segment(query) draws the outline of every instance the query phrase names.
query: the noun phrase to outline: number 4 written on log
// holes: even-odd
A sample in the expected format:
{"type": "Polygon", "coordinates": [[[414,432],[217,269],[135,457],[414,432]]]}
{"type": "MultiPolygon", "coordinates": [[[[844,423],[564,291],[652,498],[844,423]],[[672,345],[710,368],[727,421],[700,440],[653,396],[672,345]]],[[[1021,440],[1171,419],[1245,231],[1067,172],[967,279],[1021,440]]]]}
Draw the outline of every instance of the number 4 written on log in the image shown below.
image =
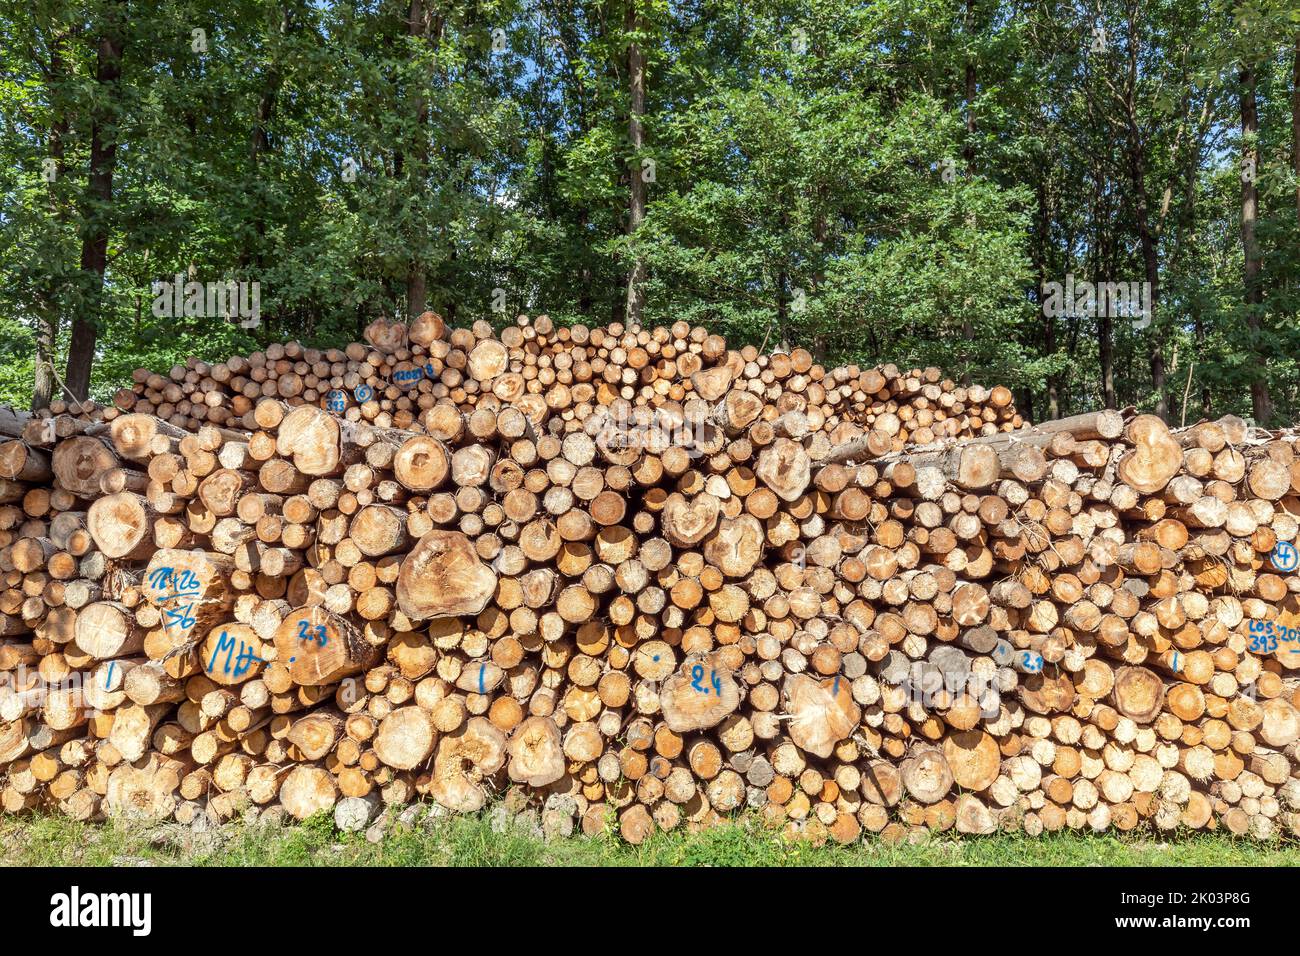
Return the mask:
{"type": "MultiPolygon", "coordinates": [[[[702,686],[700,682],[702,681],[704,670],[702,665],[696,664],[691,668],[692,680],[691,687],[707,695],[709,691],[707,687],[702,686]]],[[[721,698],[721,683],[714,670],[710,670],[710,680],[713,688],[721,698]]]]}

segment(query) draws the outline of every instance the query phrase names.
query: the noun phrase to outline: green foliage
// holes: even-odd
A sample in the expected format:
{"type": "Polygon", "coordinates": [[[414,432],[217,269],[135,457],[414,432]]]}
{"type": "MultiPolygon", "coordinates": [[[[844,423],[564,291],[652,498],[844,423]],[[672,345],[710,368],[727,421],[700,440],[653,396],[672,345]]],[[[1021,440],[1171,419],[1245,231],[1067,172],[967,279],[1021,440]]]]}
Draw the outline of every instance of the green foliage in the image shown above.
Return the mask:
{"type": "Polygon", "coordinates": [[[967,0],[797,0],[425,1],[171,0],[142,7],[137,0],[0,2],[0,402],[29,403],[41,335],[53,334],[54,367],[63,369],[73,319],[90,317],[99,326],[91,391],[105,399],[140,365],[164,371],[192,354],[211,361],[291,337],[315,345],[341,345],[373,319],[435,308],[456,324],[544,311],[561,323],[621,321],[631,265],[645,265],[645,322],[702,322],[743,344],[810,348],[820,361],[941,365],[950,376],[1013,386],[1024,410],[1037,419],[1112,403],[1164,408],[1173,420],[1249,410],[1252,383],[1266,382],[1280,422],[1300,419],[1300,223],[1292,98],[1300,10],[1289,0],[1160,0],[1147,4],[967,0]],[[1151,326],[1085,315],[1043,316],[1038,300],[1043,280],[1144,281],[1143,226],[1154,250],[1158,297],[1151,326]],[[156,317],[153,284],[180,275],[198,281],[258,281],[262,323],[249,329],[217,316],[156,317]],[[1257,147],[1263,305],[1244,306],[1240,155],[1257,147]],[[645,146],[629,146],[629,43],[647,57],[645,146]],[[96,116],[116,149],[111,201],[92,200],[88,178],[96,116]],[[99,222],[110,235],[103,293],[81,264],[85,239],[99,222]],[[121,23],[121,82],[97,81],[100,38],[121,23]],[[1259,135],[1240,136],[1241,69],[1256,71],[1259,135]],[[649,169],[647,218],[628,235],[629,184],[649,169]]]}

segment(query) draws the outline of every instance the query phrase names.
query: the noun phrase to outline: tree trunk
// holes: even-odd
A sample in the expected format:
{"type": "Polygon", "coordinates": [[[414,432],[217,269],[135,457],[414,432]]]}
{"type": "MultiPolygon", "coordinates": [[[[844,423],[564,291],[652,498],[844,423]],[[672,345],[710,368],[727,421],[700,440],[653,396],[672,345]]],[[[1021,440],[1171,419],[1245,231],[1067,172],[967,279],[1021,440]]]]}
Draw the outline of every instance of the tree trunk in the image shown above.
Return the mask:
{"type": "MultiPolygon", "coordinates": [[[[417,252],[408,263],[406,285],[407,315],[415,319],[427,310],[427,282],[423,256],[417,252]]],[[[417,94],[414,101],[417,139],[413,145],[412,160],[409,171],[412,178],[418,180],[424,176],[428,161],[428,145],[426,127],[428,123],[428,106],[425,96],[417,94]]],[[[411,0],[408,23],[408,35],[412,37],[427,36],[428,24],[422,0],[411,0]]]]}
{"type": "MultiPolygon", "coordinates": [[[[262,93],[259,99],[256,122],[250,139],[249,156],[253,179],[256,183],[260,178],[259,169],[261,155],[270,149],[270,125],[279,91],[283,83],[283,77],[278,68],[273,64],[268,70],[262,93]]],[[[266,234],[266,214],[265,203],[256,203],[254,216],[257,247],[250,256],[247,246],[240,254],[240,267],[246,267],[250,261],[254,261],[260,274],[263,266],[264,242],[266,234]]],[[[282,36],[287,35],[292,26],[292,9],[287,6],[282,12],[279,30],[282,36]]]]}
{"type": "MultiPolygon", "coordinates": [[[[37,315],[36,358],[33,395],[31,406],[33,411],[49,407],[54,391],[54,362],[61,322],[59,293],[52,283],[47,289],[37,315]]],[[[65,211],[58,199],[56,191],[65,171],[64,156],[64,140],[68,127],[67,120],[56,100],[57,94],[51,91],[51,108],[57,118],[51,125],[49,137],[49,156],[55,163],[54,181],[49,184],[49,206],[51,217],[61,224],[66,220],[65,211]]],[[[60,32],[51,40],[50,75],[60,81],[65,75],[63,53],[66,34],[60,32]]]]}
{"type": "MultiPolygon", "coordinates": [[[[1040,179],[1036,188],[1036,224],[1034,248],[1034,263],[1037,282],[1037,303],[1043,319],[1044,355],[1051,356],[1056,353],[1056,316],[1047,316],[1043,308],[1047,275],[1047,259],[1048,231],[1050,227],[1050,216],[1048,208],[1047,185],[1045,179],[1040,179]]],[[[1048,375],[1046,383],[1048,418],[1059,418],[1059,374],[1053,373],[1048,375]]],[[[1032,408],[1027,407],[1025,414],[1032,419],[1032,408]]]]}
{"type": "Polygon", "coordinates": [[[1147,154],[1137,122],[1135,100],[1138,81],[1137,44],[1131,22],[1125,104],[1126,116],[1126,149],[1135,205],[1134,210],[1144,267],[1145,277],[1151,288],[1150,345],[1150,365],[1152,376],[1152,388],[1156,396],[1155,413],[1168,422],[1169,404],[1166,388],[1166,372],[1163,351],[1164,335],[1155,320],[1159,291],[1159,273],[1158,240],[1151,223],[1146,181],[1147,154]]]}
{"type": "MultiPolygon", "coordinates": [[[[1193,299],[1191,310],[1195,340],[1197,344],[1197,354],[1202,355],[1206,354],[1207,346],[1207,336],[1203,314],[1203,310],[1199,299],[1193,299]]],[[[1208,377],[1202,382],[1201,397],[1201,417],[1207,418],[1211,417],[1212,401],[1208,377]]]]}
{"type": "MultiPolygon", "coordinates": [[[[1256,234],[1258,214],[1258,193],[1256,181],[1258,173],[1256,75],[1254,67],[1244,67],[1241,72],[1240,112],[1243,143],[1242,147],[1241,228],[1244,268],[1244,301],[1247,324],[1252,336],[1252,349],[1257,349],[1263,310],[1262,265],[1256,234]]],[[[1252,413],[1257,422],[1264,426],[1272,417],[1272,406],[1267,381],[1262,375],[1267,363],[1263,356],[1258,356],[1254,370],[1255,377],[1251,384],[1252,413]]]]}
{"type": "Polygon", "coordinates": [[[1106,309],[1098,318],[1099,358],[1102,389],[1103,408],[1112,409],[1117,407],[1114,379],[1113,356],[1113,320],[1106,309]]]}
{"type": "Polygon", "coordinates": [[[65,379],[67,390],[80,401],[88,396],[99,321],[102,310],[102,299],[109,233],[109,210],[112,200],[112,184],[116,158],[116,138],[121,97],[120,84],[123,41],[118,18],[125,13],[125,0],[116,0],[107,9],[98,48],[96,78],[102,105],[94,111],[88,182],[89,204],[83,207],[83,235],[81,266],[89,301],[73,321],[65,379]]]}
{"type": "Polygon", "coordinates": [[[1293,168],[1296,181],[1295,194],[1298,222],[1300,222],[1300,33],[1296,35],[1293,59],[1293,82],[1291,108],[1292,116],[1292,136],[1293,168]]]}
{"type": "MultiPolygon", "coordinates": [[[[630,172],[629,213],[627,233],[631,237],[644,219],[646,203],[646,183],[640,163],[640,153],[644,142],[642,120],[645,110],[645,60],[639,45],[634,39],[628,46],[628,76],[630,100],[629,115],[629,144],[633,159],[630,172]]],[[[628,276],[624,318],[628,324],[641,322],[644,303],[644,262],[634,254],[628,276]]],[[[635,0],[629,0],[624,27],[630,32],[637,30],[641,24],[635,0]]]]}
{"type": "Polygon", "coordinates": [[[1168,421],[1169,407],[1166,385],[1165,361],[1163,353],[1164,336],[1155,322],[1155,314],[1158,295],[1159,269],[1157,243],[1150,227],[1144,181],[1144,163],[1140,155],[1134,157],[1134,181],[1138,196],[1137,220],[1146,281],[1151,285],[1151,340],[1150,363],[1152,375],[1152,388],[1156,396],[1155,414],[1168,421]]]}
{"type": "MultiPolygon", "coordinates": [[[[976,94],[976,68],[973,58],[968,58],[965,67],[966,142],[963,149],[968,175],[974,176],[974,140],[976,125],[973,102],[976,94]]],[[[974,340],[974,331],[969,305],[963,303],[962,332],[963,344],[959,359],[961,370],[961,384],[968,387],[971,383],[970,364],[971,354],[970,345],[974,340]]],[[[965,28],[968,39],[971,34],[974,0],[966,0],[965,11],[965,28]]]]}
{"type": "Polygon", "coordinates": [[[48,299],[37,315],[38,326],[36,338],[36,364],[34,372],[34,385],[31,409],[35,411],[49,407],[53,395],[54,381],[53,359],[57,345],[57,339],[59,324],[59,313],[56,299],[48,299]]]}

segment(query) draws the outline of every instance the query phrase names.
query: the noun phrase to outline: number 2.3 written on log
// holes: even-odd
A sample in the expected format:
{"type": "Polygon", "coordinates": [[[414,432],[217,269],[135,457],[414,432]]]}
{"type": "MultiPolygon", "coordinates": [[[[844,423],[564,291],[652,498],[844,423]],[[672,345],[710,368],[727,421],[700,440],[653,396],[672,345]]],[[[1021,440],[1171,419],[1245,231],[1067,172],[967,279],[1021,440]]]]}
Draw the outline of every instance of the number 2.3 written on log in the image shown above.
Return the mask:
{"type": "Polygon", "coordinates": [[[328,642],[325,624],[317,625],[313,628],[309,621],[303,620],[298,621],[299,627],[298,636],[300,640],[311,641],[316,642],[319,646],[324,647],[328,642]]]}

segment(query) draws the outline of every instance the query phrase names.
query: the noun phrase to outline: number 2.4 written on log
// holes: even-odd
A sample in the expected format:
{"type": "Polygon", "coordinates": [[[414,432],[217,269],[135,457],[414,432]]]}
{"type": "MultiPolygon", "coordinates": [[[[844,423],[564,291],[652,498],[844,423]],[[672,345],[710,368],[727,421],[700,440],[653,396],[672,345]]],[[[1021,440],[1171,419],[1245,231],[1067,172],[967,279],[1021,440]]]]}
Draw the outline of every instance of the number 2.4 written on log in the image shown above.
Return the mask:
{"type": "MultiPolygon", "coordinates": [[[[704,667],[698,664],[693,666],[691,670],[692,680],[691,684],[692,688],[707,695],[709,693],[709,689],[701,684],[704,673],[704,667]]],[[[721,682],[714,670],[710,670],[710,681],[714,690],[717,692],[718,696],[722,697],[721,682]]]]}

